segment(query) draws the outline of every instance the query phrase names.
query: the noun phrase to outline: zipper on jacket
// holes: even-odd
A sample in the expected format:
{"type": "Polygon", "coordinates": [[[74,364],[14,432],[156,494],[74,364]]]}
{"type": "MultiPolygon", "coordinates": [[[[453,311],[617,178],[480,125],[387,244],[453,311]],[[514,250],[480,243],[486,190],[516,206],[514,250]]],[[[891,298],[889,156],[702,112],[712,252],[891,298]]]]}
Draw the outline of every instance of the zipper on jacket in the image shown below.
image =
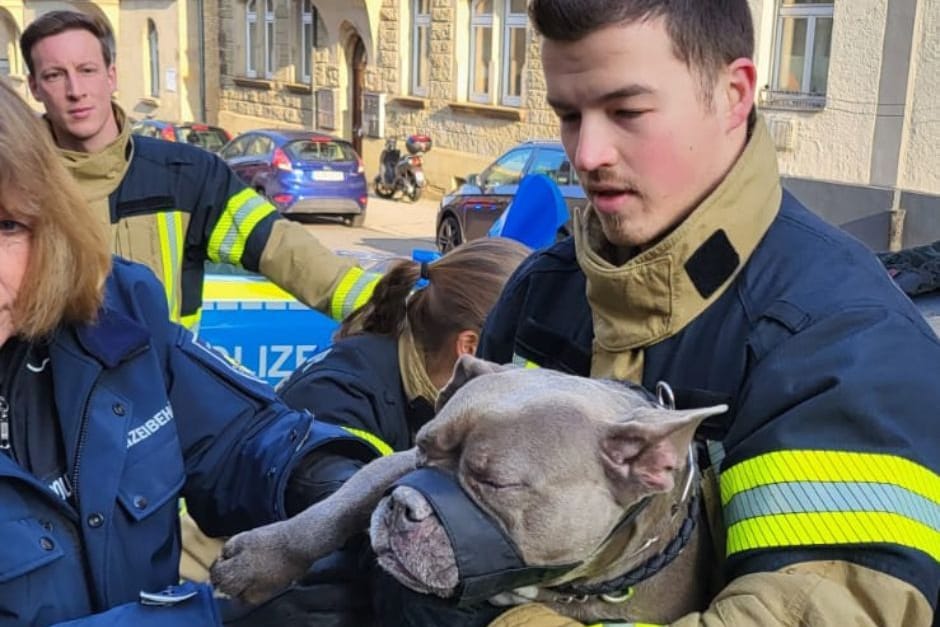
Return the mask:
{"type": "Polygon", "coordinates": [[[74,501],[76,509],[81,513],[81,509],[79,495],[79,472],[81,457],[87,433],[88,418],[90,402],[95,390],[96,385],[93,385],[86,400],[83,408],[78,441],[76,447],[74,466],[72,474],[74,493],[74,501]]]}
{"type": "Polygon", "coordinates": [[[0,450],[7,451],[11,449],[10,436],[10,419],[9,404],[5,397],[0,394],[0,450]]]}

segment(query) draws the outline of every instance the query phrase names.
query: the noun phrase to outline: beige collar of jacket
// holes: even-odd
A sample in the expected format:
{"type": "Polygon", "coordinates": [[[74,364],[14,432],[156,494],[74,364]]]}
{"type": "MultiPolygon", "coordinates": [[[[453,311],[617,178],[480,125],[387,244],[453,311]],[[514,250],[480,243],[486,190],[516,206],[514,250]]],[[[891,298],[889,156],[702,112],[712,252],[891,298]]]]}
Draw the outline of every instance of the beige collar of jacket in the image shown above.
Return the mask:
{"type": "Polygon", "coordinates": [[[420,348],[417,344],[406,316],[405,321],[405,327],[399,337],[398,342],[398,355],[401,378],[406,395],[409,401],[413,401],[418,398],[423,398],[433,406],[436,404],[439,392],[432,382],[427,372],[425,362],[420,348]]]}
{"type": "Polygon", "coordinates": [[[657,244],[619,266],[613,265],[598,252],[610,246],[604,237],[594,211],[589,206],[574,216],[574,235],[578,262],[587,278],[587,295],[592,311],[595,335],[591,374],[639,382],[642,378],[643,349],[679,332],[722,295],[751,255],[778,212],[782,193],[773,143],[762,120],[758,119],[748,143],[735,165],[718,187],[673,231],[657,244]],[[709,257],[715,247],[720,248],[719,284],[703,293],[689,272],[690,264],[711,264],[709,257]]]}
{"type": "Polygon", "coordinates": [[[59,149],[63,162],[78,183],[86,200],[95,208],[107,199],[123,180],[130,163],[132,155],[132,146],[130,128],[123,110],[117,104],[112,104],[118,127],[120,131],[118,137],[102,150],[92,153],[59,149]]]}

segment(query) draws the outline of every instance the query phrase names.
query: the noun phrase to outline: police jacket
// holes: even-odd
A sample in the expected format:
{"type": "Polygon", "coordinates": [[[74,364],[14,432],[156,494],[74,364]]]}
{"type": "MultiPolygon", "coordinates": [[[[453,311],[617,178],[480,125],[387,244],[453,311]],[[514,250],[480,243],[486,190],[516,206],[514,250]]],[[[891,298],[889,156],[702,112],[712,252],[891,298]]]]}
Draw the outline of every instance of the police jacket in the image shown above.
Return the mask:
{"type": "Polygon", "coordinates": [[[267,385],[235,370],[226,360],[196,341],[191,333],[168,320],[165,296],[150,271],[136,264],[117,260],[106,287],[106,301],[96,324],[59,328],[49,348],[55,402],[74,493],[72,507],[7,456],[0,456],[0,621],[2,625],[49,625],[74,620],[76,625],[216,625],[218,620],[208,587],[189,584],[176,589],[180,547],[178,498],[184,496],[195,519],[211,535],[229,534],[284,518],[284,486],[302,458],[322,444],[347,439],[343,432],[284,406],[267,385]]]}
{"type": "Polygon", "coordinates": [[[163,283],[172,318],[191,328],[197,324],[201,307],[205,261],[228,264],[262,274],[306,304],[340,319],[367,299],[378,276],[362,271],[351,258],[337,257],[299,224],[282,218],[272,204],[242,182],[220,157],[196,146],[131,135],[123,112],[114,108],[122,133],[110,146],[92,155],[61,150],[63,159],[93,207],[107,212],[112,228],[113,253],[149,266],[163,283]]]}
{"type": "MultiPolygon", "coordinates": [[[[651,390],[659,380],[670,383],[680,406],[727,402],[731,411],[706,422],[699,431],[719,480],[721,516],[713,533],[723,539],[727,584],[706,611],[677,620],[673,625],[822,625],[867,624],[929,625],[940,585],[940,431],[935,415],[940,403],[940,342],[868,250],[845,233],[823,222],[777,186],[773,150],[761,125],[729,177],[674,233],[618,270],[601,264],[593,253],[590,214],[582,217],[577,244],[570,238],[527,260],[507,285],[484,330],[480,352],[488,360],[535,364],[581,375],[633,378],[651,390]]],[[[572,625],[534,605],[492,625],[572,625]]]]}

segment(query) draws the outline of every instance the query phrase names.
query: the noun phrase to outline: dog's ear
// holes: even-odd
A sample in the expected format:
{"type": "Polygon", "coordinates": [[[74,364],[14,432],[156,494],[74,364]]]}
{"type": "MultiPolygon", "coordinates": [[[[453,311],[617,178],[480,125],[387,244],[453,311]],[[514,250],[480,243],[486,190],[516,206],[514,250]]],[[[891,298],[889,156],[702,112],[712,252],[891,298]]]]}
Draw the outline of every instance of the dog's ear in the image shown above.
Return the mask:
{"type": "Polygon", "coordinates": [[[439,394],[435,408],[438,412],[454,394],[469,381],[479,376],[516,368],[518,366],[508,365],[502,365],[477,358],[467,353],[459,357],[455,364],[451,378],[439,394]]]}
{"type": "Polygon", "coordinates": [[[601,456],[607,473],[618,487],[632,487],[644,494],[670,491],[674,485],[674,471],[684,462],[696,428],[706,417],[727,412],[727,405],[717,406],[680,411],[654,407],[642,407],[633,412],[628,421],[606,425],[601,441],[601,456]]]}

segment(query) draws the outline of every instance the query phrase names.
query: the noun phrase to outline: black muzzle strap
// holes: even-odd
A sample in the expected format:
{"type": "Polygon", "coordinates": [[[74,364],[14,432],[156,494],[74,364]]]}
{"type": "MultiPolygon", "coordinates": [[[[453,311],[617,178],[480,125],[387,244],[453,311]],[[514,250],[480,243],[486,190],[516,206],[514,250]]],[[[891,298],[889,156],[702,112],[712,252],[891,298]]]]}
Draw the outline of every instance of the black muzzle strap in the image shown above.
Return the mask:
{"type": "Polygon", "coordinates": [[[577,566],[577,563],[554,566],[526,566],[517,547],[498,522],[466,495],[453,474],[436,468],[425,467],[411,472],[397,481],[394,486],[407,486],[420,492],[430,504],[445,530],[455,553],[459,582],[453,601],[460,605],[468,605],[484,601],[496,594],[517,588],[541,583],[555,578],[577,566]]]}

